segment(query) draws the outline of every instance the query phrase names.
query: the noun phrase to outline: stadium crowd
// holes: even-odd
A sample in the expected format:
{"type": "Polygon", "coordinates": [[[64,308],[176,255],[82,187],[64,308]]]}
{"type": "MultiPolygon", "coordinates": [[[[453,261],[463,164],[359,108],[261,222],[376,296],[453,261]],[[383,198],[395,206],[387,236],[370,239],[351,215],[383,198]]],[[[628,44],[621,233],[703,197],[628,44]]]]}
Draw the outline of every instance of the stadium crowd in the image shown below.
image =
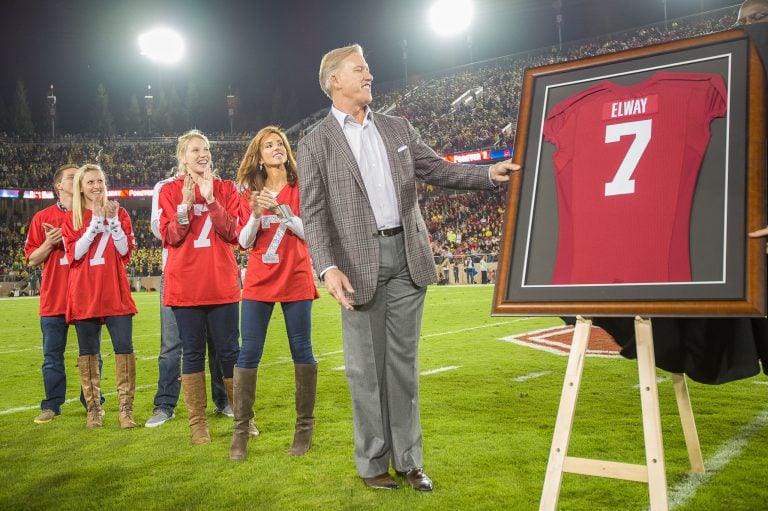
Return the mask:
{"type": "MultiPolygon", "coordinates": [[[[466,66],[429,77],[416,77],[406,85],[377,96],[374,109],[408,118],[429,145],[442,154],[513,145],[524,69],[714,32],[733,27],[736,11],[730,9],[669,22],[667,31],[662,24],[574,43],[559,49],[543,49],[466,66]]],[[[110,188],[149,188],[173,172],[175,139],[160,141],[133,141],[125,137],[95,140],[82,137],[72,137],[55,143],[0,141],[0,189],[50,190],[51,169],[64,162],[97,162],[108,172],[110,188]]],[[[506,191],[459,194],[424,186],[420,191],[421,205],[431,233],[436,263],[465,260],[468,253],[476,263],[485,255],[490,262],[498,254],[506,191]]],[[[12,205],[19,200],[0,198],[0,277],[28,278],[23,251],[26,223],[43,204],[12,205]]],[[[128,272],[132,276],[159,275],[161,262],[160,246],[149,230],[149,200],[146,204],[129,210],[134,223],[138,249],[134,253],[128,272]]],[[[214,166],[224,178],[233,179],[240,159],[245,151],[248,136],[241,140],[213,141],[216,156],[214,166]]],[[[321,117],[317,112],[288,131],[293,145],[321,117]]]]}

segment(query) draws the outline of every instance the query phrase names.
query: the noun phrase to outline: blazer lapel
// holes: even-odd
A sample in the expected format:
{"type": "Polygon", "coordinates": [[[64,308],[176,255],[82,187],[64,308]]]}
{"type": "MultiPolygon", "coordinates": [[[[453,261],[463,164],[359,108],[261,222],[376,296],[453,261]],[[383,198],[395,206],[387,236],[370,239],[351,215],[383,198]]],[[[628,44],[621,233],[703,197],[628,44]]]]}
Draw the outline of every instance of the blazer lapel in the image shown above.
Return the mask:
{"type": "Polygon", "coordinates": [[[353,177],[364,194],[367,196],[366,190],[359,167],[350,148],[343,131],[333,114],[329,113],[321,125],[331,144],[336,155],[340,155],[344,161],[344,166],[349,169],[353,177]]]}

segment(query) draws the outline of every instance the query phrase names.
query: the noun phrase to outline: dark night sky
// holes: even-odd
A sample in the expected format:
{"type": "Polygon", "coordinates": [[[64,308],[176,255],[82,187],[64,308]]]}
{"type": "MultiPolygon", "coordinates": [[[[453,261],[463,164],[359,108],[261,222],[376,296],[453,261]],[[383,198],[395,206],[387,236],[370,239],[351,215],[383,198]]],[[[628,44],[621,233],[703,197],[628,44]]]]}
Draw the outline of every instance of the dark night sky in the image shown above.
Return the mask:
{"type": "MultiPolygon", "coordinates": [[[[410,76],[467,63],[469,54],[464,37],[448,39],[435,35],[426,23],[426,11],[433,0],[318,0],[314,1],[281,0],[270,2],[254,0],[4,0],[0,24],[0,95],[9,109],[17,79],[26,82],[33,113],[41,112],[48,84],[55,83],[60,127],[76,131],[99,82],[106,86],[116,116],[127,106],[131,93],[142,97],[147,83],[168,87],[175,83],[182,94],[192,79],[208,104],[211,125],[203,129],[225,129],[224,96],[229,85],[238,92],[245,110],[268,112],[277,87],[286,99],[295,93],[301,113],[307,114],[328,104],[316,81],[320,56],[329,49],[354,42],[362,44],[377,84],[403,79],[401,41],[407,38],[409,50],[408,70],[410,76]],[[181,33],[188,45],[184,62],[172,68],[160,68],[138,54],[137,35],[155,25],[168,25],[181,33]]],[[[552,0],[475,0],[476,18],[471,29],[474,60],[481,60],[558,43],[552,0]]],[[[662,0],[563,0],[564,42],[664,20],[662,0]]],[[[666,0],[669,18],[737,4],[738,0],[666,0]]]]}

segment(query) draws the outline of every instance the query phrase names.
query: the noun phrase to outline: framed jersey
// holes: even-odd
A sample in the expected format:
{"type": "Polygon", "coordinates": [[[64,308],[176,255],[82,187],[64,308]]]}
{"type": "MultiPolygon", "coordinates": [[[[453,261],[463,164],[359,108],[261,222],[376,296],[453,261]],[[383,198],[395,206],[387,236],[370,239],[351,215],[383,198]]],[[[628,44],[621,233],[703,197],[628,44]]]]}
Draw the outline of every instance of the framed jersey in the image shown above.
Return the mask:
{"type": "Polygon", "coordinates": [[[731,31],[530,69],[525,72],[514,159],[523,167],[510,184],[493,307],[496,315],[764,316],[766,312],[766,240],[748,238],[747,233],[766,226],[766,185],[765,74],[758,53],[744,32],[731,31]]]}

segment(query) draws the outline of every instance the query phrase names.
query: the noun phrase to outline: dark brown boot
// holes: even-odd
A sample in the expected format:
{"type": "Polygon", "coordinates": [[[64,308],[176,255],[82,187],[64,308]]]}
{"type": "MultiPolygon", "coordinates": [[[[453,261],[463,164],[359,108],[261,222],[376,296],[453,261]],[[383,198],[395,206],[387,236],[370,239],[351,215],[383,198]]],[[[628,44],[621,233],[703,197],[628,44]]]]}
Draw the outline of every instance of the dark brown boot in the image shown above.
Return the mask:
{"type": "Polygon", "coordinates": [[[119,418],[120,427],[124,429],[131,428],[135,428],[137,425],[133,418],[133,404],[135,392],[136,377],[135,354],[132,353],[128,354],[115,354],[116,363],[117,385],[119,408],[119,418]]]}
{"type": "Polygon", "coordinates": [[[257,376],[257,368],[243,368],[235,367],[233,381],[233,397],[232,406],[234,414],[234,428],[229,455],[231,460],[244,460],[247,455],[247,445],[250,438],[250,426],[254,416],[253,407],[255,400],[255,395],[257,376]]]}
{"type": "Polygon", "coordinates": [[[203,372],[188,374],[182,374],[182,387],[184,396],[184,400],[188,413],[188,419],[191,430],[192,444],[203,444],[210,443],[211,439],[209,434],[206,414],[207,398],[206,392],[205,373],[203,372]]]}
{"type": "Polygon", "coordinates": [[[292,446],[288,449],[288,454],[292,456],[302,456],[311,448],[314,425],[314,409],[316,397],[317,373],[317,364],[294,364],[296,392],[295,396],[297,417],[294,437],[292,446]]]}

